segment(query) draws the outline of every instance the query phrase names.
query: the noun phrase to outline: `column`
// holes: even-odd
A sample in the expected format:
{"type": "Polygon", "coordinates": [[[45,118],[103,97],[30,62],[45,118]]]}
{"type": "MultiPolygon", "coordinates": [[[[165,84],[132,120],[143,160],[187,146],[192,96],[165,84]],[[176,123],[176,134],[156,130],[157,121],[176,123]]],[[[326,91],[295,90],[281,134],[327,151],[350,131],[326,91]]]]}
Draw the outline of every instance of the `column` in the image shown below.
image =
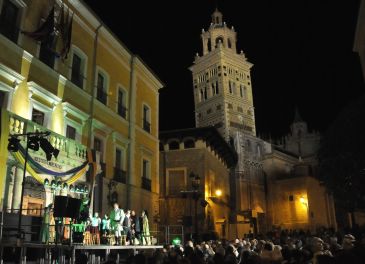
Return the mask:
{"type": "Polygon", "coordinates": [[[18,167],[16,167],[15,174],[14,186],[13,190],[12,209],[14,212],[18,212],[18,209],[20,209],[21,198],[21,194],[23,178],[23,169],[18,167]]]}
{"type": "Polygon", "coordinates": [[[9,187],[5,189],[5,195],[4,195],[6,211],[9,213],[11,212],[13,195],[14,191],[14,185],[15,175],[14,177],[15,171],[15,166],[8,164],[7,169],[7,175],[6,180],[7,178],[7,184],[5,185],[9,187]]]}

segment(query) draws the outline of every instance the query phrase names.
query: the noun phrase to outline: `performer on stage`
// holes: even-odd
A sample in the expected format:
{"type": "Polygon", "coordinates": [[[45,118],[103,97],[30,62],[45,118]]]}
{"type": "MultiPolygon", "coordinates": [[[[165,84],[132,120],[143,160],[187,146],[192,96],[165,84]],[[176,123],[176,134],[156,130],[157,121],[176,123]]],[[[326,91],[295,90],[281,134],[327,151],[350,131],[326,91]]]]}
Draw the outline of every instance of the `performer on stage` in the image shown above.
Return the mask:
{"type": "Polygon", "coordinates": [[[130,210],[127,210],[127,211],[124,218],[123,225],[124,234],[126,234],[126,241],[128,244],[132,244],[131,239],[131,225],[130,210]]]}
{"type": "Polygon", "coordinates": [[[142,244],[145,245],[151,245],[150,233],[149,228],[149,224],[148,220],[147,211],[145,210],[143,210],[141,214],[142,230],[142,244]]]}
{"type": "Polygon", "coordinates": [[[114,207],[110,214],[111,226],[112,229],[115,235],[115,239],[116,245],[120,245],[121,243],[121,235],[123,231],[122,224],[124,220],[125,214],[123,210],[124,209],[119,208],[119,205],[116,203],[114,203],[114,207]]]}
{"type": "Polygon", "coordinates": [[[101,222],[101,218],[99,216],[97,212],[96,213],[95,211],[94,216],[90,216],[91,224],[91,228],[90,230],[92,238],[93,244],[100,244],[100,239],[99,226],[101,222]]]}
{"type": "Polygon", "coordinates": [[[134,245],[136,245],[140,244],[141,239],[140,236],[141,231],[139,218],[136,214],[134,210],[132,210],[131,213],[131,230],[132,238],[131,240],[134,245]]]}
{"type": "Polygon", "coordinates": [[[109,219],[107,214],[105,214],[103,219],[101,221],[101,231],[103,236],[105,236],[109,235],[110,229],[110,219],[109,219]]]}
{"type": "Polygon", "coordinates": [[[50,205],[46,207],[45,206],[44,212],[40,234],[40,238],[41,242],[47,244],[49,243],[50,233],[50,213],[51,205],[50,205]]]}

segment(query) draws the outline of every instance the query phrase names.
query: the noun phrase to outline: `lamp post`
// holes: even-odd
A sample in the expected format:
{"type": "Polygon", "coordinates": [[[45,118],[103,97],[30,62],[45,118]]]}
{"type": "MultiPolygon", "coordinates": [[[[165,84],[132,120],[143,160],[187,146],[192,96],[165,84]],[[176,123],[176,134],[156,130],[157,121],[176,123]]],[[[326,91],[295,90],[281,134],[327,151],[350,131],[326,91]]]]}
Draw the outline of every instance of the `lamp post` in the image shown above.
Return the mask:
{"type": "Polygon", "coordinates": [[[200,176],[191,172],[190,176],[192,180],[193,195],[195,202],[195,221],[194,223],[195,239],[198,240],[198,232],[199,234],[198,227],[198,212],[197,207],[200,194],[199,187],[200,189],[200,176]]]}
{"type": "Polygon", "coordinates": [[[50,131],[42,132],[36,131],[38,132],[31,132],[20,134],[14,134],[10,135],[8,146],[8,150],[12,152],[18,152],[20,145],[20,139],[17,138],[22,136],[26,137],[26,146],[25,151],[23,172],[22,181],[20,201],[19,215],[18,222],[18,235],[17,237],[19,242],[21,238],[21,224],[22,220],[23,200],[25,186],[26,170],[27,163],[28,159],[28,152],[29,148],[38,151],[40,146],[45,153],[48,161],[52,158],[52,154],[56,159],[59,153],[59,150],[54,148],[51,144],[45,137],[50,135],[50,131]]]}

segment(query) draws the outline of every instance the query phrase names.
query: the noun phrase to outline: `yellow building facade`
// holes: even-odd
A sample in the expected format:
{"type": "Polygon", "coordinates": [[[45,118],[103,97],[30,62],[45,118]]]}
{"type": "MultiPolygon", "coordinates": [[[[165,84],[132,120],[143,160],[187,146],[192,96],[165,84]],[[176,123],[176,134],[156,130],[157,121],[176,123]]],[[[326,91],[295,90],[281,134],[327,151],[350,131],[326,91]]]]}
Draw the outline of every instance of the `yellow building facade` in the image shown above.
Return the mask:
{"type": "MultiPolygon", "coordinates": [[[[9,134],[38,131],[51,131],[50,139],[54,146],[60,148],[60,157],[51,161],[65,169],[82,163],[86,157],[75,158],[78,151],[94,150],[97,165],[92,202],[92,208],[100,214],[108,213],[113,200],[118,202],[122,208],[133,208],[137,213],[146,208],[152,217],[159,215],[158,202],[159,183],[158,114],[158,90],[164,86],[161,82],[139,57],[129,51],[120,41],[82,1],[54,1],[0,0],[0,85],[2,118],[1,129],[0,186],[1,208],[14,209],[20,208],[19,192],[22,181],[22,167],[7,150],[9,134]],[[7,199],[9,185],[13,188],[14,199],[7,199]],[[47,33],[47,27],[52,29],[47,33]]],[[[91,185],[91,178],[84,175],[77,180],[91,185]]],[[[48,199],[43,198],[43,206],[52,202],[48,199]]],[[[44,166],[51,168],[50,162],[45,162],[44,166]]],[[[31,153],[34,157],[43,154],[31,153]]],[[[48,175],[41,175],[43,180],[48,175]]],[[[27,177],[32,175],[27,171],[27,177]]]]}

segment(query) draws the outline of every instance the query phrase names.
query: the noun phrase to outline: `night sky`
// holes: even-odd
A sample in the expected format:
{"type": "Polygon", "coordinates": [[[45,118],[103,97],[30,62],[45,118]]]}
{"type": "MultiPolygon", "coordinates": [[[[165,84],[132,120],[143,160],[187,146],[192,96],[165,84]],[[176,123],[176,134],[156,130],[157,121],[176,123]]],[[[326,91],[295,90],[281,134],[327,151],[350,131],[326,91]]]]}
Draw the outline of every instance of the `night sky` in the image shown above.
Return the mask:
{"type": "Polygon", "coordinates": [[[336,117],[340,110],[365,91],[358,55],[352,51],[359,4],[358,0],[341,1],[319,0],[295,1],[241,0],[149,1],[116,1],[84,0],[132,52],[139,55],[166,85],[160,92],[160,130],[195,127],[192,78],[188,67],[192,65],[196,51],[202,53],[200,35],[202,28],[207,30],[211,21],[211,15],[218,1],[218,8],[223,14],[223,19],[229,27],[233,25],[238,34],[238,52],[242,49],[250,62],[255,65],[251,69],[257,131],[261,134],[271,133],[273,137],[285,134],[288,130],[294,116],[294,110],[297,105],[301,115],[308,123],[311,129],[324,131],[336,117]]]}

